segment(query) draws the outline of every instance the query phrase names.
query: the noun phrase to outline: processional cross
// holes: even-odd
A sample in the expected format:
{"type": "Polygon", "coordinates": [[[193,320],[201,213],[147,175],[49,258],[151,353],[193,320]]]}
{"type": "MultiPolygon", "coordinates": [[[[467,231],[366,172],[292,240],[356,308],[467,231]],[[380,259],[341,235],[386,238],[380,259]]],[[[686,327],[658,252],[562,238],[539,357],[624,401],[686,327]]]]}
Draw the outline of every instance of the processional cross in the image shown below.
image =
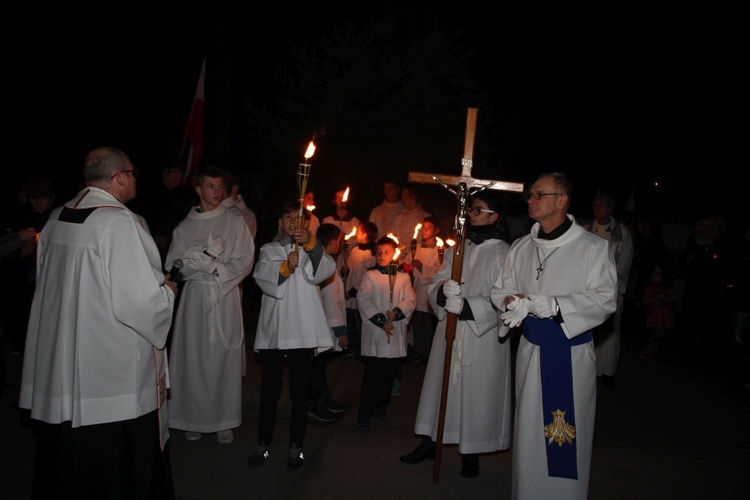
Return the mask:
{"type": "MultiPolygon", "coordinates": [[[[457,197],[457,214],[455,220],[455,227],[457,234],[457,241],[455,246],[451,271],[451,279],[460,284],[461,278],[467,215],[467,202],[471,196],[486,189],[515,192],[522,192],[524,187],[522,183],[503,181],[474,179],[471,175],[477,116],[477,108],[468,108],[465,137],[464,152],[462,160],[462,172],[460,176],[451,176],[410,171],[408,178],[409,182],[439,184],[457,197]]],[[[457,315],[449,312],[446,321],[446,343],[441,394],[433,476],[433,484],[438,482],[442,450],[443,437],[450,373],[452,346],[455,336],[457,321],[457,315]]]]}

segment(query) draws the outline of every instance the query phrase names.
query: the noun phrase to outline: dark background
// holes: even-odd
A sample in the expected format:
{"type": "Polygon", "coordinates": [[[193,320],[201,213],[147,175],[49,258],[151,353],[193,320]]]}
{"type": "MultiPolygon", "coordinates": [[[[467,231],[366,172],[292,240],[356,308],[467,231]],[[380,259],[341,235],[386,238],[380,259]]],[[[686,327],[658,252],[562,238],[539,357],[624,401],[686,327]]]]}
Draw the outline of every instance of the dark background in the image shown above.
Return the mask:
{"type": "MultiPolygon", "coordinates": [[[[746,114],[738,90],[747,83],[739,47],[738,13],[703,6],[675,9],[626,5],[586,9],[536,10],[477,1],[444,7],[418,3],[384,3],[363,14],[312,3],[296,9],[278,3],[256,10],[205,7],[98,8],[75,12],[60,6],[38,11],[21,6],[7,18],[15,34],[6,32],[9,130],[3,200],[10,203],[29,175],[48,174],[59,188],[59,202],[72,197],[79,185],[81,164],[88,149],[105,144],[123,148],[141,171],[139,193],[158,180],[163,163],[180,155],[183,132],[203,58],[207,59],[205,164],[216,164],[242,174],[249,204],[261,217],[273,215],[278,199],[295,195],[297,165],[313,135],[318,146],[310,177],[321,219],[331,210],[330,197],[337,186],[351,185],[354,214],[365,220],[373,206],[381,201],[383,176],[406,177],[408,170],[459,174],[467,106],[479,107],[474,177],[531,183],[541,171],[565,171],[577,186],[573,212],[584,214],[598,189],[614,193],[621,212],[633,192],[636,216],[690,219],[702,212],[734,218],[744,206],[742,188],[729,188],[748,163],[739,147],[746,114]],[[377,69],[357,79],[358,61],[376,61],[377,69]],[[393,66],[404,75],[388,75],[393,66]]],[[[516,197],[512,209],[524,212],[524,204],[516,197]]],[[[435,203],[453,203],[448,195],[435,203]]],[[[425,189],[430,198],[441,190],[425,189]]]]}

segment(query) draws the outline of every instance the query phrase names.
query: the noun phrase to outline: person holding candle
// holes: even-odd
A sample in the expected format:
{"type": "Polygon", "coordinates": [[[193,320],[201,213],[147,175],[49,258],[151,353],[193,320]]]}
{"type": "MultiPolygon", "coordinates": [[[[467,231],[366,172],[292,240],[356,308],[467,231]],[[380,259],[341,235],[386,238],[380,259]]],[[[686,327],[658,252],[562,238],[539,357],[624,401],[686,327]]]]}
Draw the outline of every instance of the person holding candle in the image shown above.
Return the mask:
{"type": "Polygon", "coordinates": [[[362,222],[357,226],[355,235],[356,245],[350,249],[346,258],[346,280],[345,284],[346,298],[347,327],[349,332],[349,351],[353,353],[356,360],[361,360],[361,337],[362,323],[357,304],[357,295],[361,280],[366,270],[374,266],[376,262],[377,246],[376,242],[377,228],[373,222],[362,222]]]}
{"type": "Polygon", "coordinates": [[[409,325],[409,342],[412,346],[414,354],[412,360],[416,362],[425,362],[429,357],[433,337],[438,320],[432,307],[429,302],[428,289],[436,272],[440,269],[442,263],[439,257],[437,242],[437,236],[440,231],[438,220],[431,216],[425,218],[422,222],[422,232],[423,238],[418,245],[413,258],[410,262],[414,288],[417,296],[416,308],[409,325]]]}
{"type": "MultiPolygon", "coordinates": [[[[350,233],[352,229],[356,228],[360,224],[360,220],[352,214],[349,208],[349,197],[350,189],[347,187],[336,191],[332,200],[334,205],[334,212],[322,219],[321,223],[329,223],[337,225],[345,235],[350,233]]],[[[342,271],[346,263],[344,256],[340,256],[337,260],[337,270],[343,275],[342,271]]]]}
{"type": "Polygon", "coordinates": [[[362,278],[357,295],[357,305],[362,318],[362,338],[361,353],[364,360],[364,368],[358,416],[358,426],[361,432],[369,431],[371,418],[384,419],[386,408],[390,400],[391,390],[396,374],[398,360],[406,356],[407,346],[407,328],[416,304],[416,296],[408,274],[398,271],[396,263],[397,255],[397,244],[392,238],[384,237],[377,241],[377,265],[367,270],[362,278]]]}
{"type": "Polygon", "coordinates": [[[299,200],[283,204],[279,212],[279,231],[272,241],[262,246],[252,275],[263,294],[253,349],[259,354],[262,378],[258,424],[257,446],[248,459],[250,467],[257,467],[266,462],[272,442],[285,361],[289,371],[289,389],[292,405],[289,429],[287,468],[293,471],[300,470],[304,465],[303,443],[307,430],[309,402],[309,384],[314,354],[333,348],[335,341],[328,324],[318,286],[326,281],[336,270],[335,262],[325,251],[320,241],[303,226],[298,226],[299,200]]]}
{"type": "Polygon", "coordinates": [[[450,371],[442,443],[457,445],[462,458],[461,477],[472,478],[479,474],[479,454],[499,451],[510,447],[511,427],[511,377],[510,340],[498,340],[498,314],[490,302],[489,293],[502,269],[509,247],[509,235],[501,223],[507,208],[506,196],[498,191],[484,190],[473,195],[468,209],[469,225],[466,229],[461,284],[450,279],[456,246],[445,251],[445,262],[433,277],[428,289],[430,303],[439,320],[435,333],[422,387],[414,429],[415,434],[422,436],[422,442],[411,452],[401,456],[401,463],[415,464],[435,456],[447,343],[445,338],[448,312],[458,315],[454,341],[452,345],[450,371]]]}

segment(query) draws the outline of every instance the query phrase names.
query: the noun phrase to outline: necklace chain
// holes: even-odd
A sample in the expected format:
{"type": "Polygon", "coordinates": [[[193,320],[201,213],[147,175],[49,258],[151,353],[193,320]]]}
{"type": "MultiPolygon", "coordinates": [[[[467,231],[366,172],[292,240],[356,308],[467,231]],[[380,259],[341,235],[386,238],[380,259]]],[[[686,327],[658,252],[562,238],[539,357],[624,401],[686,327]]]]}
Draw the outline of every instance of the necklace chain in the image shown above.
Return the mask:
{"type": "Polygon", "coordinates": [[[537,258],[539,262],[539,267],[536,268],[537,275],[536,276],[536,280],[538,280],[541,274],[544,270],[544,265],[549,258],[559,247],[557,247],[551,252],[542,260],[539,254],[539,249],[540,248],[536,247],[536,252],[537,258]]]}

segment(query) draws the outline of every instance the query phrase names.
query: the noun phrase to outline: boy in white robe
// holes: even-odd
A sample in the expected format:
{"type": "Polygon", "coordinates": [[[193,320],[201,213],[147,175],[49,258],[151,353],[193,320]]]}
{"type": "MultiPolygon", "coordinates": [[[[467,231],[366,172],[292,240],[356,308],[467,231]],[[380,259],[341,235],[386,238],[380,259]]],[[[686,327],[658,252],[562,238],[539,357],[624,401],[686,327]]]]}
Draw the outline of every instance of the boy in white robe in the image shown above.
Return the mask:
{"type": "Polygon", "coordinates": [[[199,440],[202,433],[217,433],[218,443],[227,444],[233,441],[232,429],[242,424],[242,378],[245,373],[245,353],[244,330],[240,284],[252,269],[255,248],[253,239],[247,224],[241,216],[226,209],[222,202],[224,191],[224,171],[210,166],[197,172],[195,189],[200,201],[175,228],[166,260],[166,266],[170,270],[177,259],[182,260],[183,266],[179,273],[179,279],[184,282],[175,316],[169,355],[172,377],[172,387],[170,391],[170,427],[186,431],[186,438],[191,441],[199,440]]]}
{"type": "Polygon", "coordinates": [[[326,255],[320,242],[305,227],[305,221],[299,221],[299,202],[287,202],[280,210],[279,231],[273,241],[262,246],[253,276],[263,294],[254,347],[259,354],[262,377],[256,450],[248,457],[248,464],[253,468],[265,463],[272,443],[282,379],[283,365],[286,360],[289,372],[290,396],[292,406],[289,427],[289,443],[287,465],[288,470],[300,470],[304,465],[303,445],[308,419],[309,395],[309,381],[314,354],[334,347],[334,338],[328,325],[318,287],[336,271],[336,264],[330,256],[326,255]]]}
{"type": "Polygon", "coordinates": [[[513,447],[512,498],[520,500],[547,498],[578,500],[588,498],[596,404],[596,362],[592,329],[601,324],[617,308],[617,273],[607,241],[588,232],[567,214],[573,187],[569,179],[562,173],[541,174],[527,193],[528,214],[535,221],[530,233],[515,240],[506,258],[502,273],[491,290],[492,302],[502,314],[501,336],[506,336],[512,327],[522,326],[523,332],[517,351],[515,380],[516,394],[513,447]]]}
{"type": "Polygon", "coordinates": [[[364,362],[364,368],[358,416],[358,425],[361,432],[369,431],[371,416],[381,420],[385,418],[385,411],[390,399],[391,389],[395,378],[399,359],[406,356],[407,346],[407,327],[416,303],[416,295],[413,289],[409,275],[395,270],[395,263],[391,265],[396,255],[397,244],[392,238],[384,237],[377,241],[377,265],[366,272],[362,278],[357,296],[357,303],[362,319],[362,339],[361,352],[364,362]]]}

